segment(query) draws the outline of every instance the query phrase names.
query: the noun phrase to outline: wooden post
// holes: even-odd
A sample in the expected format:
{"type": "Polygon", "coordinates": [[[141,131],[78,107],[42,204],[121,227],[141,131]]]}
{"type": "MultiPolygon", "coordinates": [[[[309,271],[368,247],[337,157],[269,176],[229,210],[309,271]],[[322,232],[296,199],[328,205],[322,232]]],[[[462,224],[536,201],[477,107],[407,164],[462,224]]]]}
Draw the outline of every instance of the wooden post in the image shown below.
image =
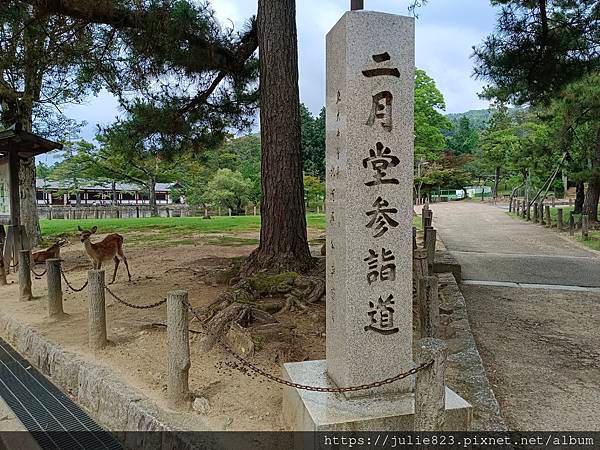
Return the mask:
{"type": "Polygon", "coordinates": [[[412,231],[413,247],[413,251],[417,249],[417,228],[413,226],[412,231]]]}
{"type": "Polygon", "coordinates": [[[228,214],[230,218],[232,216],[232,212],[231,208],[228,208],[228,214]]]}
{"type": "Polygon", "coordinates": [[[428,230],[426,244],[425,242],[425,247],[427,251],[427,258],[428,262],[429,272],[431,275],[433,272],[433,268],[435,257],[436,244],[437,232],[435,229],[431,228],[432,229],[428,230]]]}
{"type": "Polygon", "coordinates": [[[534,206],[534,216],[533,221],[534,223],[538,223],[539,221],[538,211],[539,209],[537,201],[533,206],[534,206]]]}
{"type": "Polygon", "coordinates": [[[48,292],[47,296],[48,304],[48,316],[51,318],[61,318],[65,316],[63,308],[63,299],[61,273],[61,260],[56,258],[46,260],[47,276],[47,282],[48,292]]]}
{"type": "Polygon", "coordinates": [[[427,250],[423,249],[418,249],[414,251],[414,262],[413,267],[414,275],[415,285],[416,287],[419,279],[428,276],[427,254],[427,250]]]}
{"type": "Polygon", "coordinates": [[[552,228],[552,222],[550,210],[550,206],[546,204],[545,209],[546,221],[546,225],[548,228],[552,228]]]}
{"type": "Polygon", "coordinates": [[[558,208],[557,211],[557,227],[558,231],[563,231],[564,225],[563,209],[562,208],[558,208]]]}
{"type": "Polygon", "coordinates": [[[540,223],[543,227],[545,224],[544,205],[543,203],[542,203],[540,203],[539,207],[540,223]]]}
{"type": "Polygon", "coordinates": [[[88,339],[89,347],[93,350],[98,350],[104,348],[107,344],[106,314],[105,301],[105,270],[88,270],[88,330],[89,334],[88,339]]]}
{"type": "Polygon", "coordinates": [[[168,363],[167,384],[169,406],[173,409],[179,409],[188,406],[190,398],[188,379],[189,379],[190,359],[188,321],[188,312],[187,303],[188,295],[187,291],[180,290],[169,293],[167,299],[167,336],[168,344],[167,351],[168,363]]]}
{"type": "Polygon", "coordinates": [[[521,210],[521,201],[519,200],[517,200],[516,210],[516,214],[519,215],[521,210]]]}
{"type": "Polygon", "coordinates": [[[52,205],[49,205],[48,214],[48,220],[52,220],[52,205]]]}
{"type": "Polygon", "coordinates": [[[588,240],[589,238],[589,217],[587,214],[583,214],[582,217],[582,236],[583,240],[588,240]]]}
{"type": "Polygon", "coordinates": [[[527,203],[526,210],[526,215],[527,221],[531,221],[531,204],[529,203],[527,203]]]}
{"type": "Polygon", "coordinates": [[[509,203],[509,213],[513,212],[514,208],[513,207],[514,203],[514,199],[511,198],[510,202],[509,203]]]}
{"type": "Polygon", "coordinates": [[[574,236],[575,228],[575,220],[573,211],[570,211],[569,218],[569,232],[570,236],[574,236]]]}
{"type": "Polygon", "coordinates": [[[253,208],[253,215],[256,216],[257,214],[257,208],[255,205],[253,208]]]}
{"type": "MultiPolygon", "coordinates": [[[[0,285],[7,285],[6,276],[5,260],[4,253],[4,246],[6,239],[6,234],[5,230],[4,225],[0,224],[0,285]]],[[[9,251],[11,249],[6,249],[9,251]]]]}
{"type": "Polygon", "coordinates": [[[569,198],[569,207],[573,206],[572,205],[572,201],[573,202],[572,198],[569,198]]]}
{"type": "Polygon", "coordinates": [[[445,422],[445,372],[448,353],[448,348],[442,340],[430,338],[425,338],[417,342],[416,364],[421,365],[433,361],[433,365],[419,371],[416,376],[414,430],[418,432],[427,431],[443,431],[445,422]]]}
{"type": "Polygon", "coordinates": [[[555,202],[556,200],[554,196],[552,196],[551,199],[551,206],[554,207],[555,207],[555,202]]]}
{"type": "Polygon", "coordinates": [[[31,276],[30,267],[31,255],[30,250],[20,250],[18,258],[19,259],[18,276],[19,287],[20,295],[20,301],[31,301],[33,298],[31,286],[31,276]]]}
{"type": "Polygon", "coordinates": [[[420,328],[420,334],[422,338],[429,337],[439,337],[440,318],[439,313],[438,280],[436,276],[427,276],[418,280],[417,293],[420,328]]]}
{"type": "Polygon", "coordinates": [[[99,212],[98,208],[95,208],[94,213],[94,217],[95,219],[99,219],[99,212]]]}

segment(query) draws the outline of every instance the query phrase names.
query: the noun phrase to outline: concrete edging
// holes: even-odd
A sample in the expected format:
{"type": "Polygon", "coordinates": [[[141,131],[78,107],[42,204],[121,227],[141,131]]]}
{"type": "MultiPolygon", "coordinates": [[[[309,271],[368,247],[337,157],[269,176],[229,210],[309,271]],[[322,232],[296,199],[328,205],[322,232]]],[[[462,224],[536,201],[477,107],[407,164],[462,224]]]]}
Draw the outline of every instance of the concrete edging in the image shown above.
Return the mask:
{"type": "Polygon", "coordinates": [[[466,303],[458,284],[452,273],[440,273],[438,276],[441,287],[440,291],[443,297],[443,305],[449,304],[453,306],[451,326],[455,333],[446,340],[449,346],[447,377],[448,385],[454,389],[464,398],[472,404],[474,413],[472,431],[507,431],[507,427],[501,414],[500,408],[488,378],[469,323],[466,303]]]}
{"type": "Polygon", "coordinates": [[[108,368],[85,360],[75,353],[66,350],[48,340],[36,331],[4,314],[0,313],[0,335],[41,372],[48,377],[60,388],[68,393],[98,422],[116,435],[126,446],[133,448],[164,449],[191,449],[195,447],[182,436],[176,433],[161,433],[178,431],[168,426],[163,418],[169,414],[162,410],[151,400],[139,391],[133,388],[120,379],[108,368]],[[141,431],[157,433],[135,433],[141,431]]]}

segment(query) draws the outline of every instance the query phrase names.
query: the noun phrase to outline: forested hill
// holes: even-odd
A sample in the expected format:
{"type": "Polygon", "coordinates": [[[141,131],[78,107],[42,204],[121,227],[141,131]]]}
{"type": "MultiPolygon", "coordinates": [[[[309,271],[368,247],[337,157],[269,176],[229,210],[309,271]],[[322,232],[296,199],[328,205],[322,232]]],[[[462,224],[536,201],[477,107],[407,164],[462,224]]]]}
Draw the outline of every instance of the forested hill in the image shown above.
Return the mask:
{"type": "MultiPolygon", "coordinates": [[[[471,127],[477,130],[482,130],[486,128],[487,123],[493,112],[493,109],[483,109],[479,110],[472,110],[461,113],[452,113],[445,115],[449,119],[453,126],[456,126],[461,117],[465,116],[469,119],[471,127]]],[[[512,117],[518,112],[523,110],[523,108],[509,108],[509,113],[512,117]]]]}

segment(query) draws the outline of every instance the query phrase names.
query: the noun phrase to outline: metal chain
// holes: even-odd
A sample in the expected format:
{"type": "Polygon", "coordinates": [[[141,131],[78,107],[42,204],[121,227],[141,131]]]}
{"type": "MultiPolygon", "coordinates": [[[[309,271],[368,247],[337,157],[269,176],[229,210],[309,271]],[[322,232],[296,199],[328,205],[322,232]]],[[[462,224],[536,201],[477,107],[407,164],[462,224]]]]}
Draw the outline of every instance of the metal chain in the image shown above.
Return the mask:
{"type": "Polygon", "coordinates": [[[87,286],[88,285],[88,281],[86,279],[86,281],[82,287],[78,289],[73,287],[69,282],[62,267],[62,265],[60,269],[62,277],[69,288],[70,289],[75,292],[80,292],[84,290],[87,286]]]}
{"type": "MultiPolygon", "coordinates": [[[[273,375],[257,366],[234,351],[224,342],[217,336],[211,335],[216,338],[216,342],[229,354],[237,360],[244,366],[256,373],[276,383],[301,390],[325,393],[338,393],[353,392],[372,389],[387,385],[408,377],[417,373],[422,370],[431,366],[435,362],[432,360],[413,368],[406,372],[378,381],[372,383],[353,386],[335,388],[306,385],[292,382],[273,375]]],[[[189,302],[184,301],[184,304],[197,320],[202,321],[189,302]]]]}
{"type": "Polygon", "coordinates": [[[44,276],[47,272],[47,268],[43,270],[44,271],[40,274],[36,273],[33,267],[30,267],[30,269],[34,276],[39,277],[40,277],[44,276]]]}
{"type": "Polygon", "coordinates": [[[136,309],[142,310],[155,308],[161,306],[167,302],[166,298],[162,300],[152,304],[148,305],[136,305],[128,302],[119,297],[115,294],[106,286],[105,287],[106,291],[116,300],[120,303],[131,308],[136,309]]]}
{"type": "Polygon", "coordinates": [[[17,260],[14,265],[9,264],[9,268],[16,268],[19,264],[19,263],[17,260]]]}

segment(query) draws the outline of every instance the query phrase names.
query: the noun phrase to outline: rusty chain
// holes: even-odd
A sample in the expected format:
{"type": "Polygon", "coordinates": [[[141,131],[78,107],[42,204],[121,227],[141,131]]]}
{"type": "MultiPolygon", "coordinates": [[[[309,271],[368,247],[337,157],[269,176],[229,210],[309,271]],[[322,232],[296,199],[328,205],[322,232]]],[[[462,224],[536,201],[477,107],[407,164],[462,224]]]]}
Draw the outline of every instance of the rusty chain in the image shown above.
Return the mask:
{"type": "Polygon", "coordinates": [[[88,285],[88,281],[86,279],[86,281],[82,287],[78,289],[73,287],[70,283],[66,277],[65,273],[61,265],[60,269],[62,277],[67,285],[69,289],[70,289],[75,292],[80,292],[84,290],[87,286],[88,285]]]}
{"type": "Polygon", "coordinates": [[[166,298],[155,303],[148,305],[136,305],[128,302],[124,300],[111,291],[106,285],[105,290],[116,300],[120,303],[130,308],[142,310],[155,308],[161,306],[167,302],[166,298]]]}
{"type": "MultiPolygon", "coordinates": [[[[276,383],[301,390],[324,393],[338,393],[353,392],[372,389],[387,385],[403,379],[415,374],[422,370],[431,366],[435,362],[432,360],[411,369],[406,372],[400,373],[394,376],[378,381],[366,384],[344,387],[323,387],[299,384],[283,379],[272,374],[257,366],[231,349],[219,336],[212,335],[223,349],[243,365],[255,373],[276,383]]],[[[184,304],[194,317],[201,322],[202,321],[189,302],[184,301],[184,304]]]]}
{"type": "Polygon", "coordinates": [[[40,277],[44,276],[47,272],[47,268],[43,270],[44,271],[40,274],[36,273],[33,267],[30,267],[30,271],[32,272],[34,276],[39,277],[40,277]]]}

